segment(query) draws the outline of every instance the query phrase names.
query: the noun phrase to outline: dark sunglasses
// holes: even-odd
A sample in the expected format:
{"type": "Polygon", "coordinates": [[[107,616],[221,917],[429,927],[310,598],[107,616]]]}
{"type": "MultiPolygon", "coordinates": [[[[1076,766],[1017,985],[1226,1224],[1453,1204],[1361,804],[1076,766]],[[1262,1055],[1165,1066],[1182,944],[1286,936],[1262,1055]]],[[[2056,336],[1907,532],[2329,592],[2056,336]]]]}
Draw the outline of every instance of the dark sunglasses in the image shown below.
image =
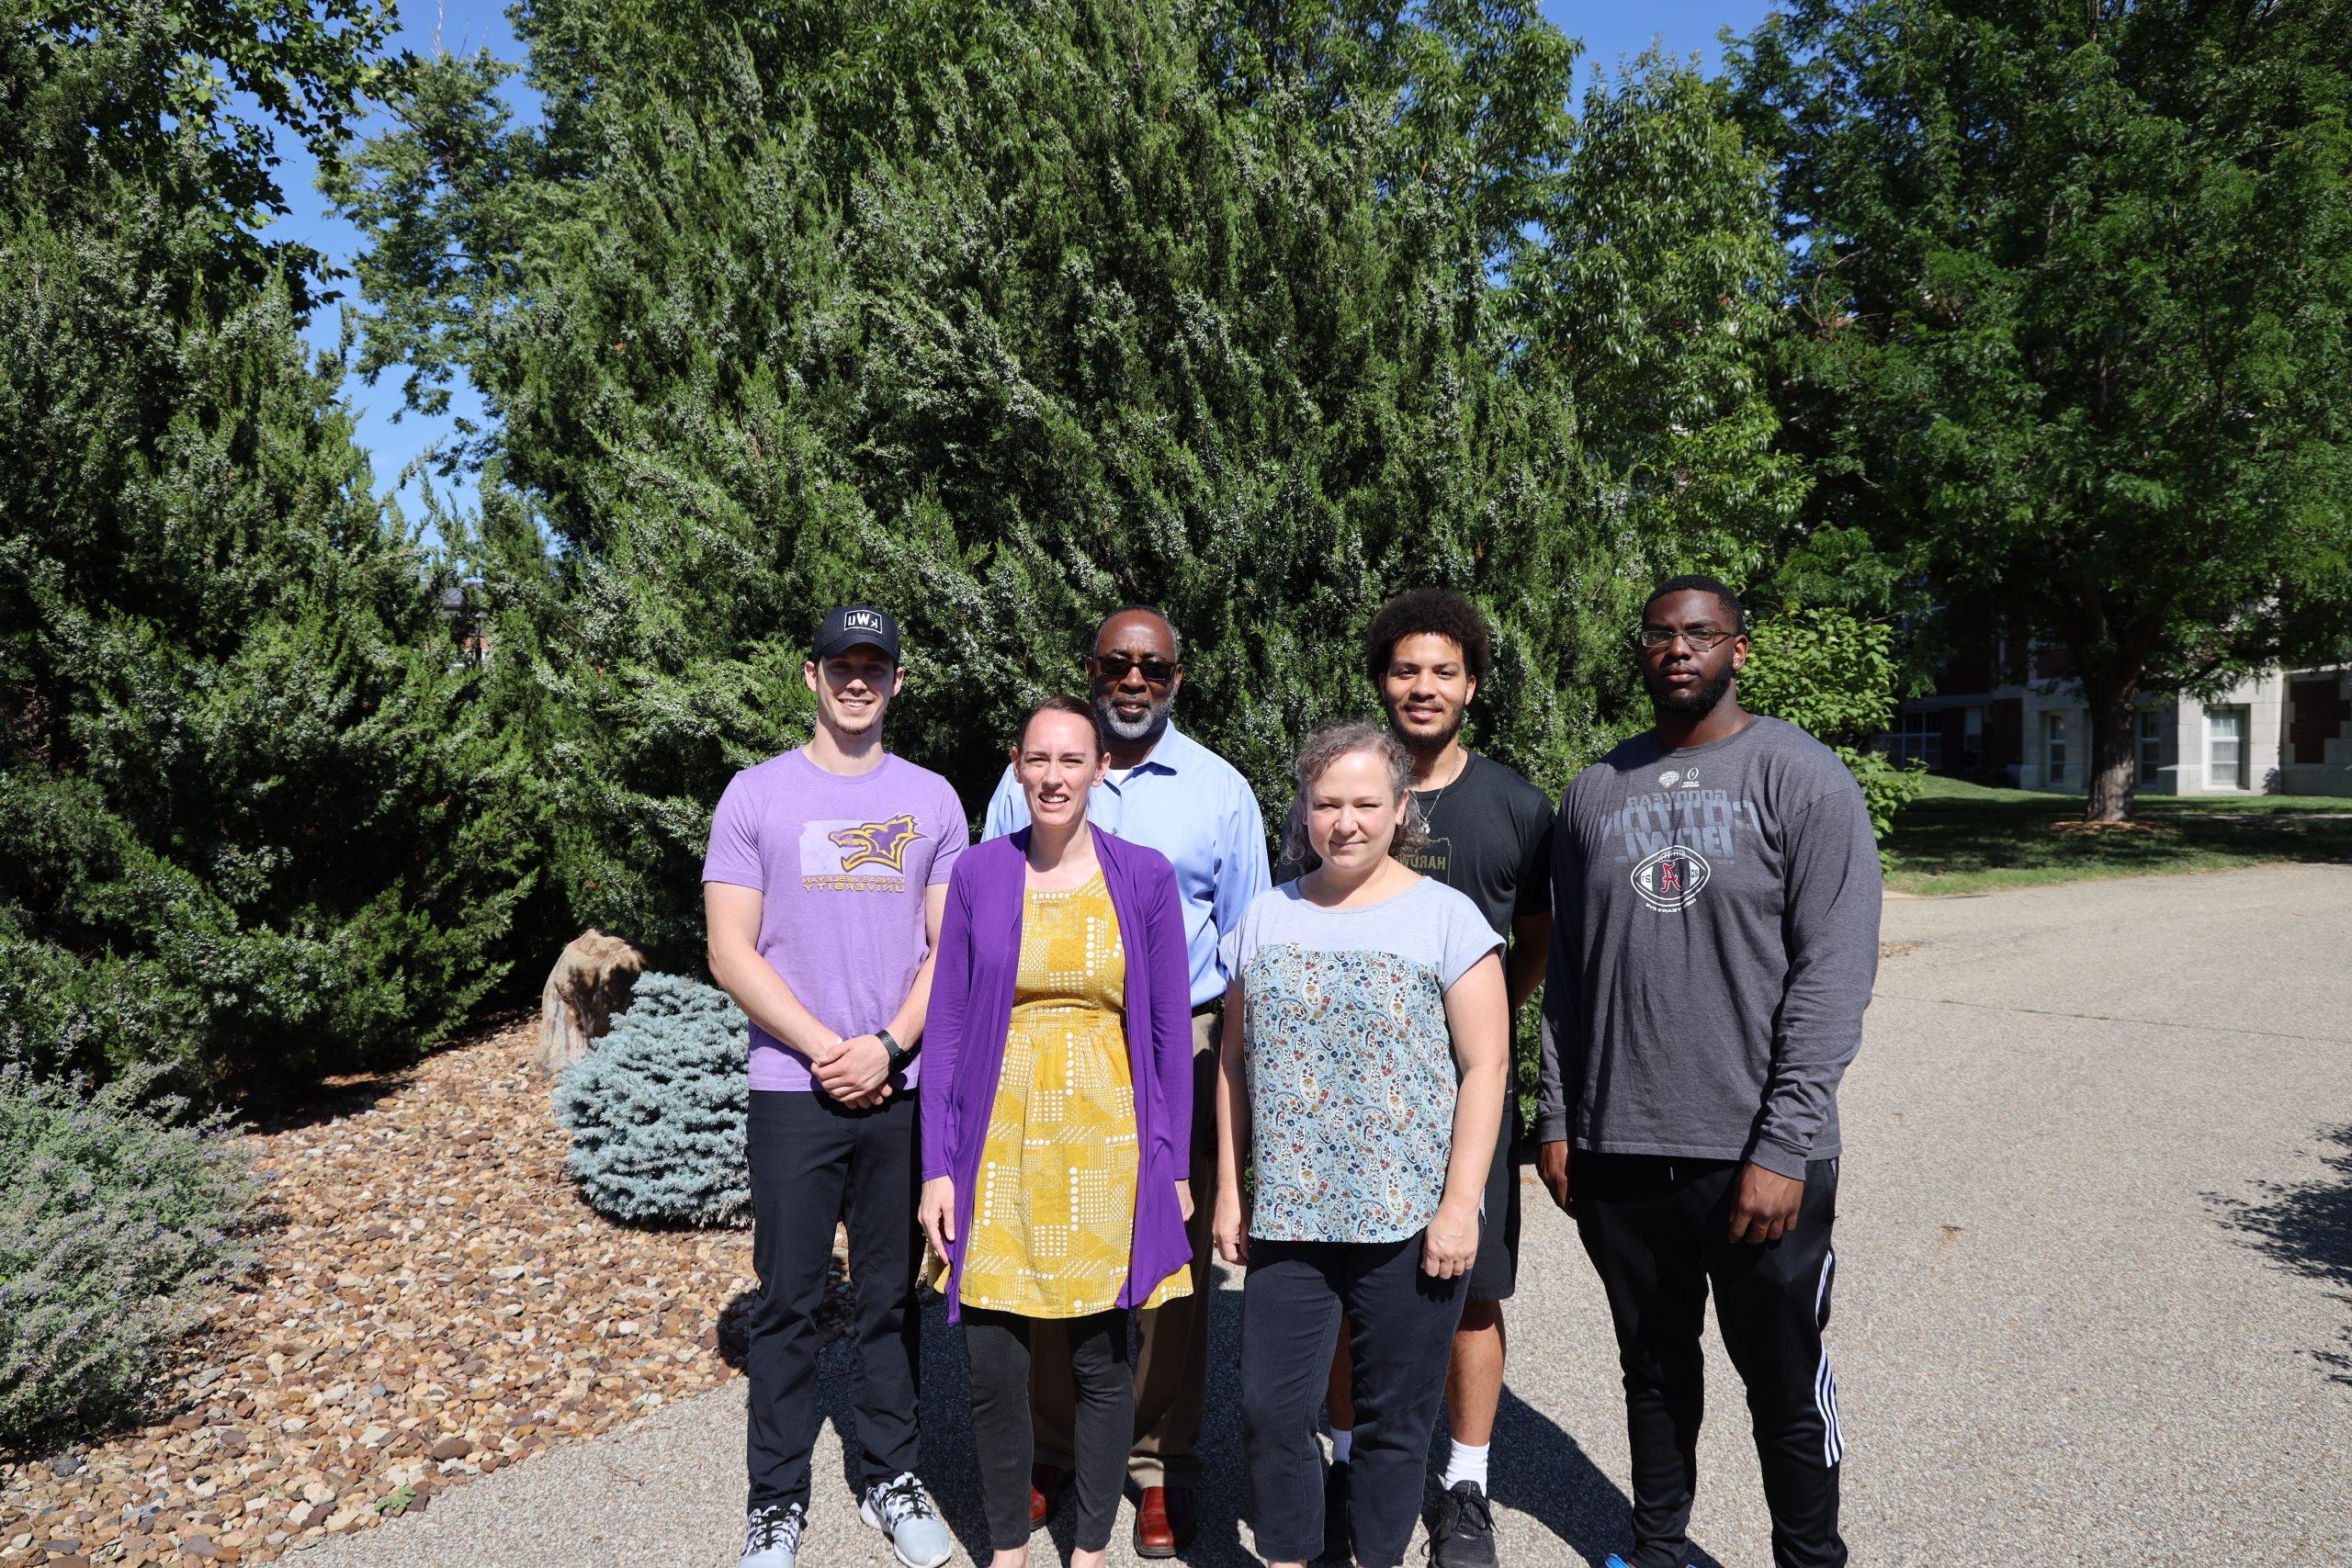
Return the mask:
{"type": "Polygon", "coordinates": [[[1687,642],[1694,651],[1704,652],[1740,634],[1736,632],[1694,632],[1675,628],[1644,626],[1633,629],[1629,634],[1630,640],[1638,648],[1654,650],[1668,648],[1679,637],[1687,642]]]}
{"type": "Polygon", "coordinates": [[[1114,682],[1124,680],[1130,671],[1139,669],[1145,681],[1152,685],[1164,685],[1170,682],[1182,669],[1181,663],[1152,656],[1136,659],[1123,653],[1108,653],[1081,658],[1081,666],[1099,677],[1114,682]]]}

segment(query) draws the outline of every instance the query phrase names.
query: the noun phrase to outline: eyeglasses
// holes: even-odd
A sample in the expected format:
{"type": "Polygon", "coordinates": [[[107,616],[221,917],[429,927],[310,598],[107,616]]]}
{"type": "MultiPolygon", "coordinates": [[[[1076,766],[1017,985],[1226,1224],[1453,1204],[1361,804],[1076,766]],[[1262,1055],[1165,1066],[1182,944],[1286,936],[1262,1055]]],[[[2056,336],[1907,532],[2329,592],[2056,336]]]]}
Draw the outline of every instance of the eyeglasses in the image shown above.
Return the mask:
{"type": "Polygon", "coordinates": [[[1702,652],[1711,650],[1724,641],[1743,634],[1728,631],[1711,632],[1644,626],[1632,629],[1628,637],[1635,647],[1653,651],[1668,648],[1678,638],[1683,639],[1694,651],[1702,652]]]}
{"type": "Polygon", "coordinates": [[[1138,659],[1116,652],[1086,657],[1080,660],[1081,666],[1100,678],[1114,682],[1124,680],[1131,670],[1139,670],[1145,681],[1151,685],[1167,685],[1182,669],[1181,663],[1154,656],[1148,656],[1138,659]]]}

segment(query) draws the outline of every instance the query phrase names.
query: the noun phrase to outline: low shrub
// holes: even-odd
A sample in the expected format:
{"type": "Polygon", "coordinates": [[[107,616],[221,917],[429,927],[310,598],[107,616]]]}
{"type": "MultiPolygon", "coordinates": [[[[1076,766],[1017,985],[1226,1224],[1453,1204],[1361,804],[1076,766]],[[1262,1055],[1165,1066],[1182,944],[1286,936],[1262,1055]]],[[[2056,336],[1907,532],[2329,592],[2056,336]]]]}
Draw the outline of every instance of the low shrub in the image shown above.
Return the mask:
{"type": "Polygon", "coordinates": [[[201,1322],[222,1285],[250,1264],[254,1250],[243,1225],[260,1185],[221,1115],[189,1120],[187,1102],[174,1096],[141,1103],[163,1069],[137,1068],[92,1093],[85,1080],[38,1078],[20,1063],[0,1067],[0,1447],[24,1449],[137,1410],[168,1346],[201,1322]]]}
{"type": "Polygon", "coordinates": [[[561,1073],[554,1095],[556,1119],[572,1136],[565,1165],[593,1208],[610,1217],[631,1222],[718,1225],[748,1223],[751,1199],[745,1148],[749,1100],[746,1018],[720,990],[683,976],[650,973],[639,977],[629,1004],[593,1051],[561,1073]]]}
{"type": "Polygon", "coordinates": [[[1860,786],[1877,840],[1884,840],[1896,812],[1919,791],[1924,768],[1898,766],[1869,744],[1890,723],[1900,697],[1901,670],[1895,656],[1894,628],[1838,610],[1792,606],[1753,626],[1750,659],[1738,682],[1739,702],[1751,711],[1773,716],[1801,727],[1832,748],[1860,786]]]}

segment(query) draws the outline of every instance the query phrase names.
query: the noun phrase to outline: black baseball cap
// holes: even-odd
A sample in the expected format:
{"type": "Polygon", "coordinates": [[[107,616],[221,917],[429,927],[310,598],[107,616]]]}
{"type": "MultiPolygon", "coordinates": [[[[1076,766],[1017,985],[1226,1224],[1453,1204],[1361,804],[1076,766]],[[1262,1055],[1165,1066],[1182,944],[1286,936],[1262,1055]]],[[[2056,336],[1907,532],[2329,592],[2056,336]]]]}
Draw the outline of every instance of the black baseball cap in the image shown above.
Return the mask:
{"type": "Polygon", "coordinates": [[[812,658],[820,660],[837,656],[857,646],[872,646],[880,649],[896,668],[901,661],[898,628],[894,618],[887,613],[867,605],[849,605],[830,610],[820,621],[812,643],[812,658]]]}

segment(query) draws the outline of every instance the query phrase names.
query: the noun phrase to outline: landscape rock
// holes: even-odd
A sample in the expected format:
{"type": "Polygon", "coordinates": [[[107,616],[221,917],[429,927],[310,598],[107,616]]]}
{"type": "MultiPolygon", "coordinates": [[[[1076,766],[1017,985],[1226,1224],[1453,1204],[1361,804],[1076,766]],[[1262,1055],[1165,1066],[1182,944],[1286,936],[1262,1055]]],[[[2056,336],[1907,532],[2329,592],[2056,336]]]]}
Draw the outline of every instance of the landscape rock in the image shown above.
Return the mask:
{"type": "Polygon", "coordinates": [[[594,1042],[608,1031],[613,1014],[626,1007],[630,990],[645,965],[647,956],[632,943],[593,928],[566,946],[549,975],[542,991],[538,1033],[530,1062],[541,1076],[549,1077],[586,1055],[594,1042]]]}

